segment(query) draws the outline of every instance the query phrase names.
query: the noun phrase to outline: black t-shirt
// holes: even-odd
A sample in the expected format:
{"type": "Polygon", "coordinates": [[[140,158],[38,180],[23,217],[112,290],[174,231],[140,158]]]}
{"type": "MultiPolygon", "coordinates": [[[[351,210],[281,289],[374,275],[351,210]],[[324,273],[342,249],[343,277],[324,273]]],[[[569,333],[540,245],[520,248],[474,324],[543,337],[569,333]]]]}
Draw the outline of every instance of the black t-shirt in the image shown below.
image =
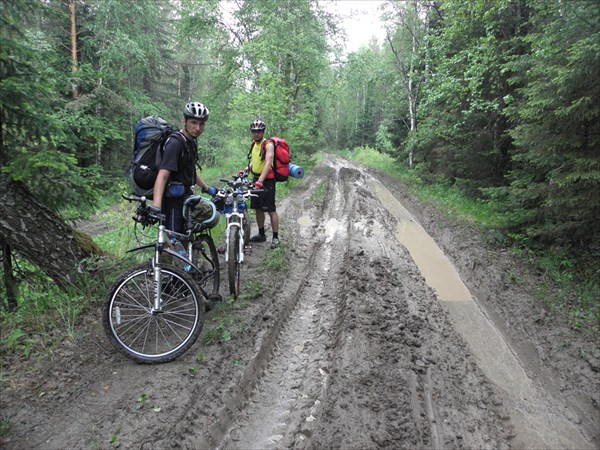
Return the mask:
{"type": "Polygon", "coordinates": [[[194,185],[196,181],[195,176],[195,165],[198,159],[197,141],[188,139],[180,132],[174,132],[168,139],[164,147],[161,160],[157,165],[158,169],[166,169],[171,172],[169,181],[177,181],[183,183],[186,187],[190,187],[194,185]]]}

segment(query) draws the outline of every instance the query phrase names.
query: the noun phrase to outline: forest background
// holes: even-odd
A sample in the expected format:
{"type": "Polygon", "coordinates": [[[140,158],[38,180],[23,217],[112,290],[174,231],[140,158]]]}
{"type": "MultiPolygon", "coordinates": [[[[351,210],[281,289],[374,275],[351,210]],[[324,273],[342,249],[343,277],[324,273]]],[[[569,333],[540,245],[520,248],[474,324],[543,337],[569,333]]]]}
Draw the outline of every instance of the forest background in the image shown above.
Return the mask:
{"type": "MultiPolygon", "coordinates": [[[[4,279],[0,291],[3,321],[15,319],[14,312],[44,296],[50,279],[64,290],[73,286],[69,273],[81,271],[81,261],[103,250],[74,232],[72,224],[116,200],[127,188],[125,175],[132,156],[132,132],[139,117],[158,113],[178,127],[184,102],[201,100],[211,111],[209,123],[199,142],[203,167],[242,167],[248,148],[247,124],[259,117],[269,124],[269,134],[282,136],[292,145],[295,161],[309,168],[323,151],[341,151],[373,161],[384,157],[386,168],[418,191],[437,197],[486,230],[489,239],[535,260],[544,273],[565,286],[560,306],[575,322],[597,332],[600,325],[600,103],[600,35],[598,2],[591,0],[387,0],[379,10],[387,36],[347,55],[343,50],[344,34],[327,0],[4,0],[0,5],[1,28],[0,69],[0,233],[4,279]],[[56,238],[65,235],[78,238],[62,242],[56,238]]],[[[18,342],[20,327],[3,327],[3,338],[18,342]]]]}

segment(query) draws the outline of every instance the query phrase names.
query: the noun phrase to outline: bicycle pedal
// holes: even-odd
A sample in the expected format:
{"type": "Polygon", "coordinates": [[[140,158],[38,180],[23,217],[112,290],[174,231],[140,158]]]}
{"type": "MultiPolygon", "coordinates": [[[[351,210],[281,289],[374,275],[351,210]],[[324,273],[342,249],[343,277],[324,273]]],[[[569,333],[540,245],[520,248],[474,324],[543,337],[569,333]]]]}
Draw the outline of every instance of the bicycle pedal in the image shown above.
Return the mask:
{"type": "Polygon", "coordinates": [[[243,251],[245,252],[243,253],[249,255],[252,254],[252,246],[245,246],[243,251]]]}
{"type": "Polygon", "coordinates": [[[223,299],[221,295],[217,293],[210,293],[212,294],[208,294],[208,298],[210,301],[217,302],[223,301],[223,299]]]}
{"type": "Polygon", "coordinates": [[[225,254],[225,247],[223,246],[217,248],[217,252],[220,254],[225,254]]]}

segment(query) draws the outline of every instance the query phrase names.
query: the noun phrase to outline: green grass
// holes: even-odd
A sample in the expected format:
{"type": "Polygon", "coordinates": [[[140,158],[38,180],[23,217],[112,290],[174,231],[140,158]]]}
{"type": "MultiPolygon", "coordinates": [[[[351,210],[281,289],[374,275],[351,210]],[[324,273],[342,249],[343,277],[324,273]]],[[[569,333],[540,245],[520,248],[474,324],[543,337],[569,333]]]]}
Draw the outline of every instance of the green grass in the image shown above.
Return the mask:
{"type": "Polygon", "coordinates": [[[318,205],[323,205],[325,201],[327,190],[327,186],[328,184],[326,180],[320,180],[317,185],[314,191],[311,195],[311,200],[313,204],[318,205]]]}
{"type": "Polygon", "coordinates": [[[242,330],[240,323],[237,319],[230,314],[230,308],[227,308],[226,305],[218,305],[214,310],[212,317],[205,322],[205,328],[202,333],[201,338],[201,342],[206,345],[209,345],[226,342],[232,339],[232,335],[237,331],[242,330]]]}
{"type": "Polygon", "coordinates": [[[0,321],[2,325],[2,334],[0,342],[0,353],[5,354],[9,353],[28,357],[34,353],[38,354],[51,351],[53,347],[65,338],[74,336],[79,317],[93,301],[94,284],[101,278],[87,277],[76,285],[74,284],[67,290],[60,289],[34,266],[23,260],[16,260],[23,279],[18,285],[18,305],[16,311],[9,311],[3,308],[0,314],[0,321]]]}
{"type": "Polygon", "coordinates": [[[263,286],[262,282],[255,280],[248,280],[244,285],[239,297],[241,301],[252,301],[256,300],[261,297],[264,290],[264,286],[263,286]]]}
{"type": "Polygon", "coordinates": [[[564,316],[568,318],[571,326],[575,329],[598,336],[600,332],[600,275],[600,269],[596,268],[591,260],[588,264],[573,260],[561,255],[520,249],[515,252],[528,259],[542,270],[542,283],[535,293],[536,299],[546,307],[550,312],[564,316]]]}
{"type": "Polygon", "coordinates": [[[9,418],[4,418],[0,419],[0,437],[7,435],[9,430],[10,430],[12,424],[9,418]]]}
{"type": "Polygon", "coordinates": [[[266,257],[262,265],[257,269],[261,272],[267,271],[269,272],[278,271],[282,271],[284,272],[289,270],[289,259],[286,255],[287,253],[287,240],[281,240],[279,246],[275,249],[271,250],[270,254],[266,257]]]}

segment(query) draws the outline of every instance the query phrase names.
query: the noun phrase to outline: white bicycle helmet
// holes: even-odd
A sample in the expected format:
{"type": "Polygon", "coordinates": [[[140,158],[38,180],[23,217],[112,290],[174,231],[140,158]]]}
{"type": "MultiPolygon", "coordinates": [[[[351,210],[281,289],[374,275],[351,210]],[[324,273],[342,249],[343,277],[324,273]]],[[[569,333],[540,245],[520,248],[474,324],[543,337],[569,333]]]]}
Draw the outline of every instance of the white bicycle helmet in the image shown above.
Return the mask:
{"type": "Polygon", "coordinates": [[[266,128],[266,124],[261,120],[258,119],[251,123],[250,127],[250,131],[264,131],[266,128]]]}
{"type": "Polygon", "coordinates": [[[190,102],[185,105],[183,114],[186,119],[192,119],[207,120],[209,115],[209,109],[201,103],[197,102],[190,102]]]}

